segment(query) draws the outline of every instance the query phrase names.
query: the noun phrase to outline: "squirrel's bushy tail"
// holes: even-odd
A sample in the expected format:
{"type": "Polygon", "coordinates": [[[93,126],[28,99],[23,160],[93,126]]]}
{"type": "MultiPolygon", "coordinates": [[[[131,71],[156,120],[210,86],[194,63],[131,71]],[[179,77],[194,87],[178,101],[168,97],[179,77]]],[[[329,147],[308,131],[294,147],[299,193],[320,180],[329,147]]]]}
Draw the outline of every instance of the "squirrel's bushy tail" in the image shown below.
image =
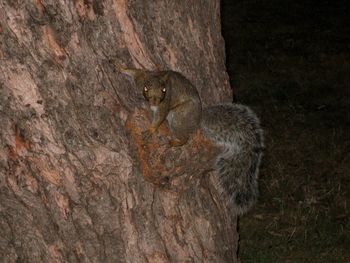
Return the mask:
{"type": "Polygon", "coordinates": [[[236,104],[220,104],[203,109],[202,128],[213,141],[224,148],[223,152],[218,157],[216,163],[216,168],[219,178],[219,188],[222,194],[230,206],[239,214],[243,214],[253,206],[257,199],[258,195],[258,180],[259,168],[263,152],[264,144],[263,132],[260,126],[260,121],[252,110],[244,105],[236,104]]]}

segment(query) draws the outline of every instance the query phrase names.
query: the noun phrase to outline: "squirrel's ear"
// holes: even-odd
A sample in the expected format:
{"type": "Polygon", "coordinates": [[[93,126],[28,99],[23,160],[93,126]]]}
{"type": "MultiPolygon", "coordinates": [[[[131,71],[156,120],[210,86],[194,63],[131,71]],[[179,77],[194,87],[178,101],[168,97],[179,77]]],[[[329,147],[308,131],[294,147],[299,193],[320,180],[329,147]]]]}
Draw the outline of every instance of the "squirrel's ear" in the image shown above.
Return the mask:
{"type": "Polygon", "coordinates": [[[169,77],[169,72],[167,72],[163,74],[160,76],[160,79],[162,83],[166,83],[169,77]]]}
{"type": "Polygon", "coordinates": [[[132,81],[137,82],[137,81],[140,77],[144,75],[144,71],[139,69],[122,68],[121,69],[120,67],[119,72],[131,78],[132,81]]]}
{"type": "Polygon", "coordinates": [[[139,69],[136,69],[126,68],[121,65],[114,60],[110,60],[110,63],[114,66],[117,71],[123,74],[129,76],[132,81],[136,82],[137,79],[144,74],[144,71],[139,69]]]}

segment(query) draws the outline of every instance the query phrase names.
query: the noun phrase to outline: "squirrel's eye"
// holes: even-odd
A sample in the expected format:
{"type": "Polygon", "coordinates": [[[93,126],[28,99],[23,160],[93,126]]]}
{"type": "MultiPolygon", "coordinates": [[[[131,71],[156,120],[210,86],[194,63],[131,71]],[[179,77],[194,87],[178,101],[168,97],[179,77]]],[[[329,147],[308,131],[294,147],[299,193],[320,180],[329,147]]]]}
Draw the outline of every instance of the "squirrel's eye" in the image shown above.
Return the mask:
{"type": "Polygon", "coordinates": [[[148,92],[148,87],[146,86],[144,86],[144,92],[148,92]]]}
{"type": "Polygon", "coordinates": [[[166,88],[164,87],[162,90],[163,94],[164,93],[166,92],[166,88]]]}

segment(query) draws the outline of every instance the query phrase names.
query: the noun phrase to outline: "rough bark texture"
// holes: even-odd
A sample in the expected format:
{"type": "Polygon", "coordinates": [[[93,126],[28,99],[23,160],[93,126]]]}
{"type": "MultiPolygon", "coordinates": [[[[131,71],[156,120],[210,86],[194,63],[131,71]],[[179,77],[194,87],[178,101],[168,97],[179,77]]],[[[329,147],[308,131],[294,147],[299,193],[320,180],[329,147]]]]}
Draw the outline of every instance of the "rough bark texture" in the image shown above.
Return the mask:
{"type": "Polygon", "coordinates": [[[236,252],[238,239],[235,215],[223,206],[215,187],[215,176],[210,176],[211,165],[217,150],[199,130],[185,147],[170,148],[163,143],[168,135],[167,128],[163,126],[158,135],[145,143],[140,135],[148,120],[142,109],[142,94],[123,76],[114,72],[106,60],[113,58],[127,66],[155,70],[171,69],[183,73],[199,90],[203,103],[207,105],[232,100],[224,63],[224,46],[220,31],[219,1],[206,0],[202,1],[86,0],[10,1],[0,0],[0,7],[0,207],[0,257],[3,262],[223,262],[237,262],[236,252]]]}

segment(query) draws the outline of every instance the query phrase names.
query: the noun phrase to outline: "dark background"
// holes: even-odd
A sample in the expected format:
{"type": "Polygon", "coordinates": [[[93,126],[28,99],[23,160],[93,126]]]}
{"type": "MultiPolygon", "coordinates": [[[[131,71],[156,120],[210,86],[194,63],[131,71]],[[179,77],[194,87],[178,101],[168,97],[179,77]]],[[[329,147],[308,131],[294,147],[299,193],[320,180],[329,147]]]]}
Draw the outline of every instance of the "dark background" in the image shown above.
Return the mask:
{"type": "Polygon", "coordinates": [[[244,1],[222,0],[222,29],[226,44],[227,66],[235,96],[235,101],[251,106],[261,118],[265,132],[267,149],[264,157],[260,181],[261,196],[257,206],[240,220],[240,255],[242,262],[350,262],[350,131],[350,3],[346,1],[284,1],[278,0],[244,1]]]}

